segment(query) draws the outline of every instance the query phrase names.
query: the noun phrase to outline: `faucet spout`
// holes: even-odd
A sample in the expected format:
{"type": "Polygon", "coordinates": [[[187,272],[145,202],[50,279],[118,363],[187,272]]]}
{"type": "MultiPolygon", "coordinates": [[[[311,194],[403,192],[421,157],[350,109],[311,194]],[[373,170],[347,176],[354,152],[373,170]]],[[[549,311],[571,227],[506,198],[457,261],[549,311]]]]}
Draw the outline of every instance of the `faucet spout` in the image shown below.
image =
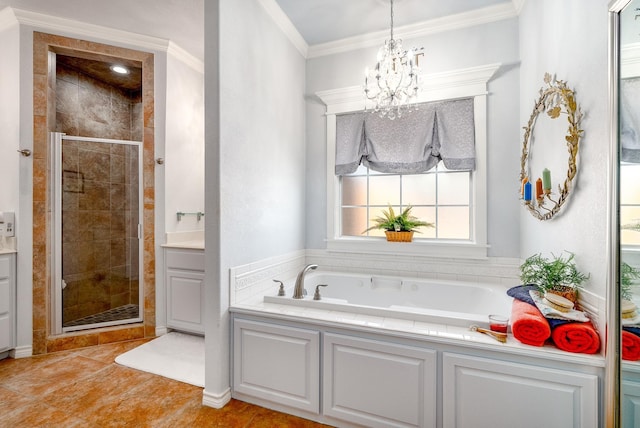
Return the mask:
{"type": "Polygon", "coordinates": [[[295,285],[293,296],[294,299],[300,299],[304,298],[304,294],[305,290],[304,285],[304,280],[306,273],[310,270],[314,270],[318,268],[318,265],[314,264],[309,264],[304,267],[299,273],[296,280],[295,285]]]}

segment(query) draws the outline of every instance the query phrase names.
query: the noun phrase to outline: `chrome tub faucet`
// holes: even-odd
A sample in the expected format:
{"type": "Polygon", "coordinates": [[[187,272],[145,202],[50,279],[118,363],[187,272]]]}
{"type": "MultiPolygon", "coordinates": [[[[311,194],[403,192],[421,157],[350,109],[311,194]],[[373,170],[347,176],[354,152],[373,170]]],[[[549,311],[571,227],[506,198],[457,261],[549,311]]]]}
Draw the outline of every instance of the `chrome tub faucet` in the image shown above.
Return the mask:
{"type": "Polygon", "coordinates": [[[306,273],[310,270],[314,270],[318,268],[318,265],[314,264],[309,264],[302,269],[298,275],[295,284],[293,295],[293,299],[300,299],[304,298],[305,291],[304,284],[304,280],[306,273]]]}

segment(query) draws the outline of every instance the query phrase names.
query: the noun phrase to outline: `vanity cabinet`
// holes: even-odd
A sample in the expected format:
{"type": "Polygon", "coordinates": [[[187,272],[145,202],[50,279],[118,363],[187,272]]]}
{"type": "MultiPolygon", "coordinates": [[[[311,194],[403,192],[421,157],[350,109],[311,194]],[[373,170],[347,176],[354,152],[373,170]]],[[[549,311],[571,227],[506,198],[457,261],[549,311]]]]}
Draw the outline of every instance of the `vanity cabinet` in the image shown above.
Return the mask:
{"type": "MultiPolygon", "coordinates": [[[[599,426],[602,409],[599,388],[603,371],[598,360],[591,365],[581,365],[582,357],[552,355],[552,359],[528,354],[516,347],[513,352],[495,347],[475,347],[435,337],[434,340],[402,337],[392,332],[385,333],[319,321],[305,321],[275,314],[260,316],[250,310],[233,313],[232,394],[234,398],[335,426],[346,427],[439,427],[472,428],[481,427],[504,428],[582,428],[599,426]]],[[[636,388],[636,396],[626,395],[628,414],[638,415],[640,388],[636,388]]]]}
{"type": "Polygon", "coordinates": [[[436,427],[437,355],[436,351],[373,340],[368,340],[340,334],[325,333],[323,337],[323,415],[369,427],[436,427]]]}
{"type": "Polygon", "coordinates": [[[167,327],[181,331],[200,334],[204,334],[204,250],[179,249],[167,248],[165,252],[165,263],[166,269],[165,273],[166,295],[167,327]]]}
{"type": "Polygon", "coordinates": [[[443,357],[442,381],[443,385],[443,425],[448,427],[467,428],[484,427],[555,428],[598,427],[598,377],[593,375],[483,358],[444,352],[443,357]]]}
{"type": "Polygon", "coordinates": [[[319,414],[319,388],[320,366],[319,362],[320,346],[320,333],[316,331],[239,319],[234,321],[234,345],[233,387],[235,396],[242,399],[242,395],[270,401],[315,414],[319,414]]]}
{"type": "Polygon", "coordinates": [[[15,337],[16,333],[15,318],[16,283],[15,272],[15,253],[0,254],[0,358],[6,357],[9,350],[15,348],[15,337]]]}

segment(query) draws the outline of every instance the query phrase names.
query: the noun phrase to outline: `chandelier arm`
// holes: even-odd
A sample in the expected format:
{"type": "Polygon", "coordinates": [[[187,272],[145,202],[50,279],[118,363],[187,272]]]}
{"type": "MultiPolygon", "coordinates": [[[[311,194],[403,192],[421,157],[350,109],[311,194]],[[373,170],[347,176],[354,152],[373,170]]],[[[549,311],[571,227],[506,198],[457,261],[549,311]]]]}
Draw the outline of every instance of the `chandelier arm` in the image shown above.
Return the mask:
{"type": "Polygon", "coordinates": [[[393,0],[390,0],[391,7],[390,20],[390,39],[393,43],[394,37],[394,30],[393,32],[394,19],[393,0]]]}

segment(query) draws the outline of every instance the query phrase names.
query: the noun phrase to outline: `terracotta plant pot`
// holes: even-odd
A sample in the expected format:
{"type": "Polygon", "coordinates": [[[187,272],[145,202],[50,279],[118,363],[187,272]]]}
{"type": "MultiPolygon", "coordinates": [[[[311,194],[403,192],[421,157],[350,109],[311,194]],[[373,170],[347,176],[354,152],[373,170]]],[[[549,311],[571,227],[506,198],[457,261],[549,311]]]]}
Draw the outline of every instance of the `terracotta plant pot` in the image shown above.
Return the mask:
{"type": "Polygon", "coordinates": [[[415,231],[398,231],[400,232],[392,231],[385,231],[387,241],[392,242],[412,242],[412,238],[415,231]]]}

